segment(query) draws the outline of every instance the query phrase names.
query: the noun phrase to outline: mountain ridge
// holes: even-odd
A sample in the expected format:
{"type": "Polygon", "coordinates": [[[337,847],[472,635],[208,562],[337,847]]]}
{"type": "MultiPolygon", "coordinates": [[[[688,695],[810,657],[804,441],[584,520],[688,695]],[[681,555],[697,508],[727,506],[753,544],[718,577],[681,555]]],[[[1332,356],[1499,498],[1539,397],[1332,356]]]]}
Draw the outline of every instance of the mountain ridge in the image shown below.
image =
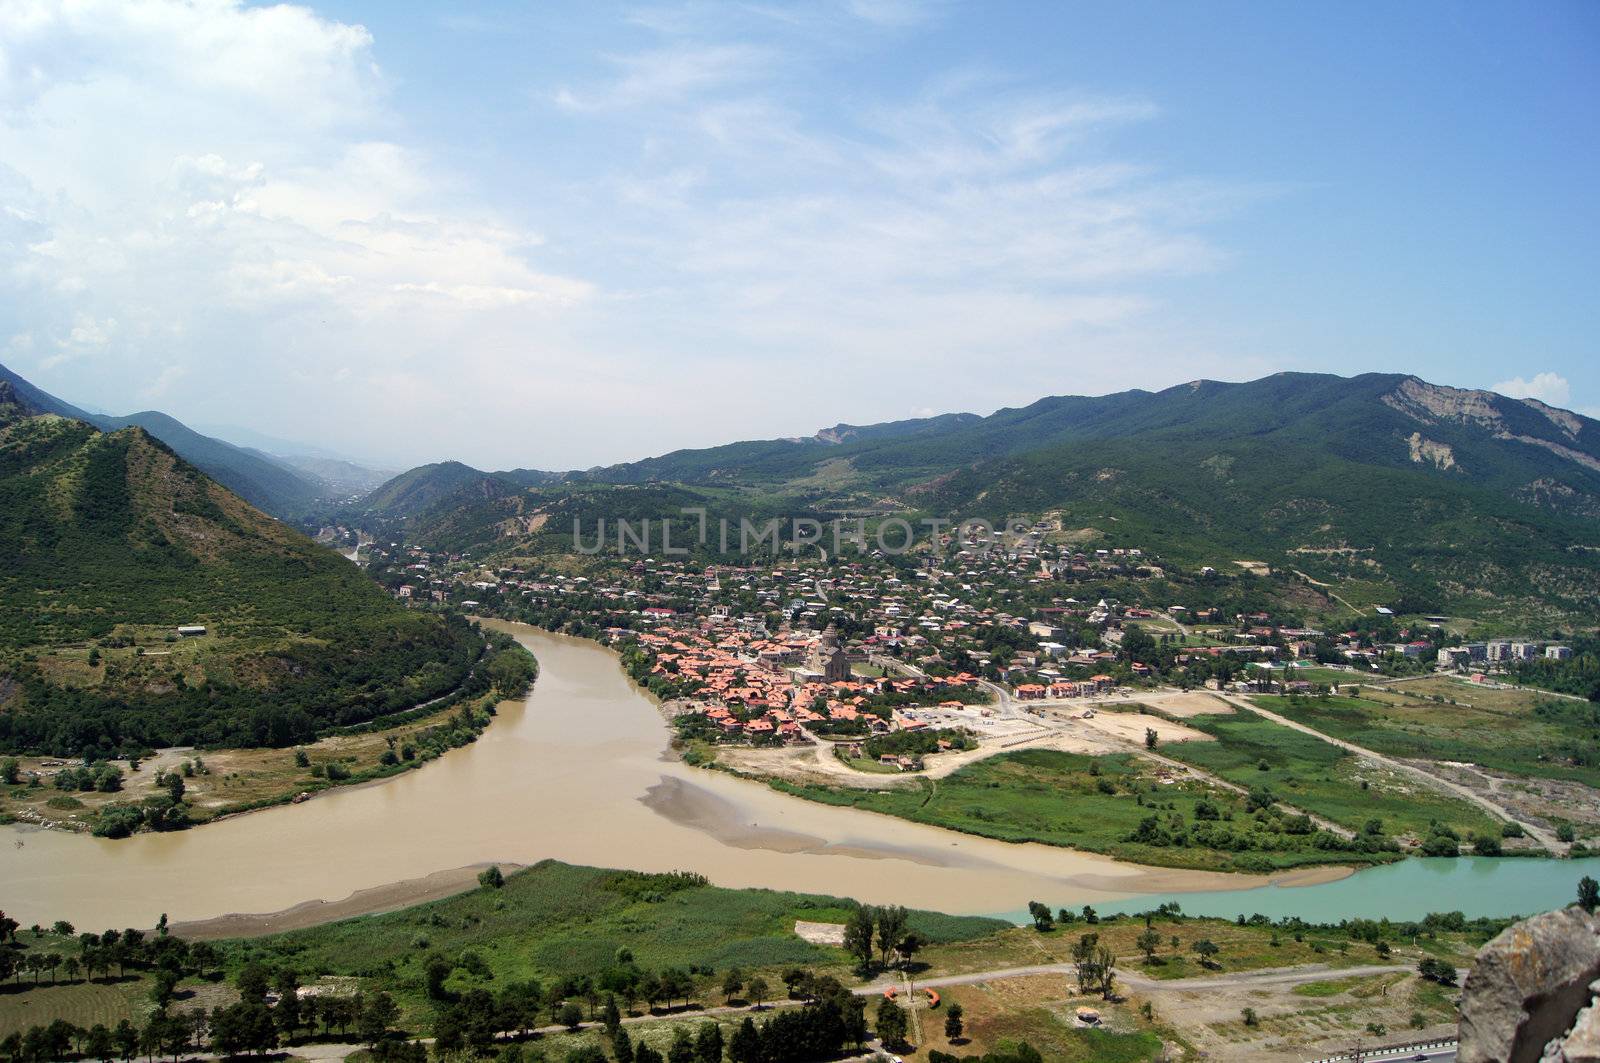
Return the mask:
{"type": "Polygon", "coordinates": [[[874,426],[839,426],[807,438],[753,440],[667,454],[523,486],[471,469],[454,488],[444,481],[405,513],[369,504],[366,517],[393,520],[409,541],[510,552],[560,549],[575,516],[677,517],[682,506],[704,506],[714,515],[884,512],[896,508],[950,517],[1047,516],[1075,529],[1091,528],[1114,545],[1145,546],[1195,566],[1258,556],[1340,586],[1346,599],[1413,601],[1429,608],[1498,608],[1497,598],[1529,615],[1545,604],[1567,616],[1600,606],[1600,422],[1538,402],[1430,383],[1412,375],[1282,373],[1243,383],[1196,380],[1155,391],[1136,389],[1105,396],[1051,396],[984,416],[954,414],[874,426]]]}
{"type": "Polygon", "coordinates": [[[9,559],[0,576],[0,749],[76,756],[185,744],[281,745],[307,740],[323,727],[368,720],[455,688],[469,670],[481,643],[465,622],[411,612],[389,598],[361,570],[242,500],[137,424],[107,433],[84,421],[51,413],[33,414],[15,401],[0,409],[0,554],[9,559]],[[206,637],[177,644],[176,627],[205,624],[206,637]]]}
{"type": "Polygon", "coordinates": [[[151,410],[120,416],[92,414],[38,388],[1,364],[0,380],[6,381],[38,411],[79,420],[107,432],[137,425],[172,448],[190,462],[264,512],[281,519],[292,519],[311,509],[328,494],[322,484],[259,453],[198,432],[169,415],[151,410]]]}

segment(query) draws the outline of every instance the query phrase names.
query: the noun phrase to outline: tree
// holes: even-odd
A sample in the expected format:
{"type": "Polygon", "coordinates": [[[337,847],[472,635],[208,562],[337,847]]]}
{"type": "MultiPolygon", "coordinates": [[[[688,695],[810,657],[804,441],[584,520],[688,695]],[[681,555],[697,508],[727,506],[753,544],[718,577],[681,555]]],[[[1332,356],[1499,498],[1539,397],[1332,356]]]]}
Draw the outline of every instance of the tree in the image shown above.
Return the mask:
{"type": "Polygon", "coordinates": [[[696,1063],[722,1063],[724,1048],[724,1039],[719,1025],[714,1022],[707,1022],[701,1026],[695,1039],[694,1056],[696,1063]]]}
{"type": "Polygon", "coordinates": [[[733,999],[744,987],[742,972],[738,967],[733,967],[726,972],[723,981],[722,988],[725,998],[725,1003],[731,1004],[733,999]]]}
{"type": "Polygon", "coordinates": [[[769,987],[764,979],[758,976],[750,980],[747,987],[748,998],[758,1010],[769,996],[769,987]]]}
{"type": "Polygon", "coordinates": [[[906,1012],[890,997],[882,997],[877,1008],[875,1027],[878,1035],[885,1045],[897,1046],[904,1044],[908,1027],[906,1012]]]}
{"type": "Polygon", "coordinates": [[[580,1006],[574,1002],[566,1002],[560,1009],[558,1022],[570,1030],[575,1031],[581,1027],[583,1020],[583,1012],[580,1006]]]}
{"type": "Polygon", "coordinates": [[[695,1046],[687,1030],[682,1027],[678,1027],[675,1032],[673,1041],[669,1048],[667,1055],[667,1063],[695,1063],[696,1057],[695,1046]]]}
{"type": "Polygon", "coordinates": [[[1456,985],[1457,973],[1454,965],[1446,961],[1429,956],[1424,958],[1419,962],[1417,970],[1421,978],[1446,986],[1456,985]]]}
{"type": "Polygon", "coordinates": [[[432,953],[424,960],[423,969],[425,985],[428,996],[436,1000],[445,999],[448,995],[445,986],[446,981],[454,969],[454,964],[438,953],[432,953]]]}
{"type": "Polygon", "coordinates": [[[729,1039],[728,1056],[731,1063],[760,1063],[762,1054],[761,1039],[752,1020],[747,1016],[729,1039]]]}
{"type": "Polygon", "coordinates": [[[497,865],[492,865],[478,875],[478,882],[482,888],[499,889],[505,885],[505,877],[497,865]]]}
{"type": "Polygon", "coordinates": [[[924,942],[920,935],[913,932],[904,936],[897,947],[897,953],[901,957],[903,965],[909,967],[914,960],[917,953],[923,947],[924,942]]]}
{"type": "Polygon", "coordinates": [[[119,1058],[124,1059],[131,1059],[137,1052],[139,1039],[137,1031],[128,1019],[121,1019],[112,1034],[119,1058]]]}
{"type": "Polygon", "coordinates": [[[901,906],[886,906],[877,911],[877,944],[882,957],[882,962],[887,965],[891,954],[899,944],[906,932],[907,920],[907,910],[901,906]]]}
{"type": "Polygon", "coordinates": [[[1028,906],[1029,916],[1033,919],[1036,930],[1043,932],[1051,930],[1054,924],[1054,920],[1050,907],[1038,901],[1029,901],[1028,906]]]}
{"type": "Polygon", "coordinates": [[[399,1008],[388,993],[380,991],[365,999],[359,1021],[359,1030],[362,1041],[370,1045],[375,1045],[387,1035],[388,1031],[399,1018],[399,1008]]]}
{"type": "Polygon", "coordinates": [[[264,1003],[270,986],[270,972],[266,966],[256,961],[251,961],[243,966],[236,978],[236,984],[242,1001],[248,1003],[264,1003]]]}
{"type": "Polygon", "coordinates": [[[1241,1016],[1243,1021],[1246,1026],[1255,1027],[1258,1023],[1258,1019],[1257,1014],[1253,1008],[1249,1007],[1244,1007],[1241,1012],[1241,1016]]]}
{"type": "Polygon", "coordinates": [[[1192,949],[1199,958],[1202,967],[1211,968],[1217,966],[1214,957],[1221,951],[1217,945],[1208,939],[1201,939],[1192,944],[1192,949]]]}
{"type": "Polygon", "coordinates": [[[1562,823],[1557,826],[1556,834],[1558,841],[1567,844],[1572,844],[1575,840],[1575,831],[1573,827],[1570,823],[1562,823]]]}
{"type": "Polygon", "coordinates": [[[1076,968],[1076,978],[1080,992],[1088,992],[1097,979],[1097,974],[1094,968],[1096,951],[1099,938],[1098,933],[1084,933],[1072,947],[1072,955],[1076,968]]]}
{"type": "Polygon", "coordinates": [[[1577,893],[1577,904],[1587,913],[1594,914],[1600,905],[1600,885],[1593,877],[1585,876],[1579,880],[1577,893]]]}
{"type": "Polygon", "coordinates": [[[1146,962],[1154,962],[1155,954],[1160,945],[1162,937],[1160,933],[1152,928],[1148,928],[1136,938],[1136,945],[1145,954],[1146,962]]]}
{"type": "Polygon", "coordinates": [[[1114,994],[1115,988],[1115,972],[1114,968],[1115,954],[1109,947],[1101,946],[1096,954],[1096,969],[1098,976],[1098,988],[1102,995],[1103,999],[1110,1000],[1114,994]]]}
{"type": "Polygon", "coordinates": [[[112,1033],[105,1025],[97,1023],[90,1030],[85,1040],[85,1055],[103,1063],[107,1063],[115,1057],[115,1045],[112,1033]]]}
{"type": "Polygon", "coordinates": [[[1148,750],[1154,750],[1157,746],[1159,738],[1157,731],[1155,729],[1146,727],[1144,737],[1144,744],[1148,750]]]}
{"type": "Polygon", "coordinates": [[[963,1017],[964,1013],[962,1006],[958,1003],[952,1003],[946,1012],[944,1024],[944,1033],[947,1039],[953,1043],[961,1039],[964,1029],[963,1017]]]}
{"type": "Polygon", "coordinates": [[[873,955],[873,944],[875,925],[875,913],[871,907],[863,905],[854,910],[847,921],[844,931],[843,946],[846,952],[855,957],[860,967],[864,970],[870,966],[873,955]]]}
{"type": "Polygon", "coordinates": [[[635,1063],[635,1052],[626,1029],[619,1025],[612,1034],[612,1048],[613,1056],[617,1063],[635,1063]]]}
{"type": "Polygon", "coordinates": [[[292,1040],[296,1031],[302,1024],[298,977],[292,969],[285,967],[278,970],[275,981],[275,987],[279,996],[279,1001],[274,1011],[274,1019],[287,1040],[292,1040]]]}

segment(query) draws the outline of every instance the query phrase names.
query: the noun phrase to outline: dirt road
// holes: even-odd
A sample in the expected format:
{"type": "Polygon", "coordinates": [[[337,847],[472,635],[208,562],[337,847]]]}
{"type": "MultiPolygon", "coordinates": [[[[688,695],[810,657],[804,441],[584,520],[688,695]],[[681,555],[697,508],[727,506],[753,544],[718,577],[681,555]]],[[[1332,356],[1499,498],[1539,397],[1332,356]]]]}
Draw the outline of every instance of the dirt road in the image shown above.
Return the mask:
{"type": "Polygon", "coordinates": [[[1274,723],[1320,739],[1335,746],[1412,777],[1435,789],[1458,797],[1484,810],[1498,820],[1505,822],[1519,822],[1527,834],[1552,853],[1563,853],[1566,848],[1548,831],[1517,819],[1501,807],[1465,785],[1455,783],[1410,763],[1380,754],[1350,742],[1330,736],[1313,728],[1232,695],[1223,694],[1223,698],[1238,707],[1249,710],[1274,723]]]}

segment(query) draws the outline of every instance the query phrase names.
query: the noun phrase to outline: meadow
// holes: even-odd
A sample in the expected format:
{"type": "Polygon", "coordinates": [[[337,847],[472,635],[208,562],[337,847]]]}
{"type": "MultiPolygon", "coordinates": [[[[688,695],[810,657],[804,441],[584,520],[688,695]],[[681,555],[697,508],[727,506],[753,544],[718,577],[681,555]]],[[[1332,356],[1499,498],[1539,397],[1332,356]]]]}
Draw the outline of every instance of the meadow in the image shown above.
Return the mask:
{"type": "Polygon", "coordinates": [[[770,784],[784,792],[825,803],[859,807],[949,829],[1014,842],[1034,841],[1097,852],[1144,864],[1202,869],[1258,871],[1328,863],[1370,863],[1393,859],[1392,854],[1316,848],[1310,832],[1288,833],[1277,820],[1264,824],[1244,811],[1240,795],[1193,779],[1163,783],[1148,763],[1128,754],[1094,756],[1051,750],[1023,750],[999,754],[965,766],[943,780],[919,779],[920,787],[879,791],[772,780],[770,784]],[[1144,826],[1152,817],[1158,822],[1154,831],[1144,826]]]}
{"type": "Polygon", "coordinates": [[[1441,761],[1469,762],[1514,775],[1567,780],[1600,787],[1600,706],[1521,691],[1476,689],[1460,682],[1443,678],[1387,688],[1364,689],[1360,697],[1259,697],[1260,705],[1328,734],[1390,756],[1441,761]]]}
{"type": "Polygon", "coordinates": [[[1384,834],[1426,836],[1434,821],[1450,826],[1464,839],[1473,833],[1500,835],[1499,824],[1466,802],[1442,794],[1410,778],[1375,767],[1363,768],[1359,757],[1318,738],[1273,723],[1243,709],[1236,714],[1193,717],[1184,721],[1211,736],[1214,741],[1178,743],[1162,746],[1163,753],[1245,787],[1266,787],[1280,800],[1358,832],[1373,818],[1381,821],[1384,834]]]}
{"type": "MultiPolygon", "coordinates": [[[[796,920],[843,923],[856,905],[849,900],[779,891],[725,889],[708,885],[675,883],[669,877],[591,868],[546,861],[507,877],[502,889],[485,888],[397,912],[365,917],[221,946],[231,967],[255,959],[274,965],[292,964],[304,977],[358,976],[393,994],[404,1010],[415,1013],[427,1007],[424,965],[432,953],[456,959],[469,952],[483,961],[455,971],[449,984],[456,992],[528,979],[549,982],[572,977],[597,977],[618,962],[619,950],[627,950],[640,968],[764,972],[770,984],[781,987],[776,971],[796,965],[840,975],[850,963],[841,949],[806,942],[793,933],[796,920]]],[[[945,944],[983,936],[1009,925],[999,920],[917,911],[909,914],[908,927],[930,943],[945,944]]],[[[702,994],[707,1003],[721,1004],[721,993],[707,986],[702,994]]]]}

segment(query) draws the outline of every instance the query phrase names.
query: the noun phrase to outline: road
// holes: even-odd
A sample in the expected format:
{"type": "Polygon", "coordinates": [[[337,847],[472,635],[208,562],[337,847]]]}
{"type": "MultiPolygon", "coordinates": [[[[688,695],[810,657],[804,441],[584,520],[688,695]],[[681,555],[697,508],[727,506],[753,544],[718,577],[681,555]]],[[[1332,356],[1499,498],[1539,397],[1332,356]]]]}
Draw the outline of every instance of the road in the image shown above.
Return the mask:
{"type": "MultiPolygon", "coordinates": [[[[1161,980],[1120,968],[1116,971],[1119,982],[1144,994],[1158,997],[1164,993],[1204,991],[1210,989],[1292,986],[1332,978],[1349,978],[1410,971],[1409,965],[1371,965],[1337,968],[1318,964],[1291,968],[1274,968],[1236,974],[1161,980]]],[[[1072,962],[1020,966],[917,979],[913,987],[921,989],[975,984],[1017,978],[1054,975],[1070,979],[1076,972],[1072,962]]],[[[723,1017],[736,1014],[764,1014],[774,1009],[799,1006],[801,1002],[783,998],[756,1008],[744,1005],[623,1016],[625,1026],[654,1021],[723,1017]]],[[[338,1063],[366,1045],[355,1043],[315,1043],[292,1046],[293,1056],[316,1063],[338,1063]]],[[[879,997],[892,987],[904,995],[913,986],[903,977],[881,981],[851,989],[854,996],[879,997]]],[[[565,1031],[567,1027],[551,1024],[527,1032],[545,1034],[565,1031]]],[[[218,1055],[201,1053],[182,1056],[188,1060],[218,1060],[218,1055]]],[[[871,1058],[882,1053],[882,1048],[873,1041],[862,1058],[871,1058]]],[[[601,1028],[601,1022],[585,1022],[578,1028],[591,1030],[601,1028]]],[[[1453,1058],[1453,1047],[1448,1055],[1428,1055],[1429,1060],[1453,1058]]],[[[431,1046],[433,1038],[419,1038],[420,1043],[431,1046]]]]}
{"type": "Polygon", "coordinates": [[[1437,776],[1427,770],[1329,735],[1231,694],[1217,695],[1237,707],[1254,713],[1274,723],[1320,739],[1330,744],[1417,779],[1427,785],[1463,799],[1487,812],[1496,819],[1505,822],[1519,822],[1527,834],[1552,853],[1560,854],[1567,848],[1557,840],[1552,832],[1518,820],[1501,807],[1470,788],[1437,776]]]}
{"type": "MultiPolygon", "coordinates": [[[[1518,819],[1502,807],[1470,788],[1435,775],[1424,768],[1381,754],[1351,742],[1334,737],[1231,694],[1212,692],[1215,696],[1236,707],[1253,712],[1275,723],[1314,737],[1416,779],[1430,787],[1460,798],[1480,808],[1498,821],[1520,823],[1525,832],[1549,852],[1556,854],[1565,853],[1566,847],[1555,838],[1553,832],[1518,819]]],[[[1012,719],[1028,719],[1056,732],[1064,729],[1045,719],[1029,719],[1003,686],[984,680],[981,685],[995,695],[1001,714],[1012,719]]],[[[1197,774],[1213,784],[1233,791],[1244,792],[1241,787],[1148,750],[1136,749],[1135,752],[1174,768],[1197,774]]],[[[873,657],[874,662],[921,676],[921,670],[891,658],[873,657]]],[[[1316,816],[1311,817],[1317,825],[1347,838],[1354,835],[1351,830],[1316,816]]]]}

